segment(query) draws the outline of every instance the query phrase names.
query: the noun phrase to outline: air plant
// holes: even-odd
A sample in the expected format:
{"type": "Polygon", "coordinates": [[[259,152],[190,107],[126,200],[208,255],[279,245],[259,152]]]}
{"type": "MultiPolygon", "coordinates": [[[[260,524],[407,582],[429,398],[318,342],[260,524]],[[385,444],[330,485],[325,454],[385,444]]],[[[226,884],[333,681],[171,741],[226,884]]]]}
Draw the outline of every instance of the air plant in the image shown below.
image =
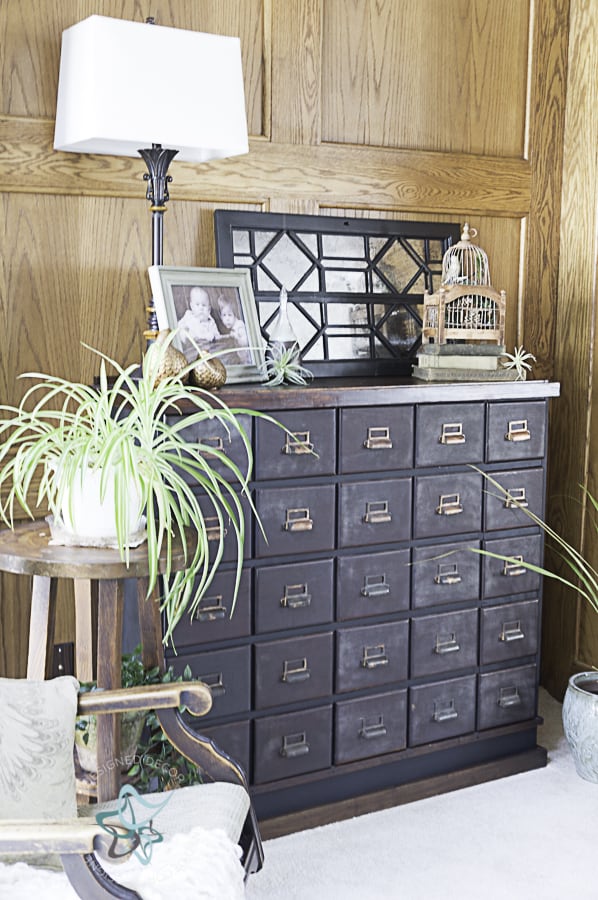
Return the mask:
{"type": "Polygon", "coordinates": [[[519,347],[515,347],[514,354],[506,353],[502,355],[508,359],[502,362],[503,367],[510,370],[515,369],[517,373],[517,380],[520,381],[526,380],[527,373],[532,367],[528,360],[536,362],[536,357],[532,354],[525,351],[522,345],[519,347]]]}
{"type": "Polygon", "coordinates": [[[268,349],[265,363],[262,368],[262,374],[270,386],[276,386],[287,383],[305,386],[313,377],[313,373],[301,364],[299,349],[297,343],[289,347],[275,341],[268,349]]]}

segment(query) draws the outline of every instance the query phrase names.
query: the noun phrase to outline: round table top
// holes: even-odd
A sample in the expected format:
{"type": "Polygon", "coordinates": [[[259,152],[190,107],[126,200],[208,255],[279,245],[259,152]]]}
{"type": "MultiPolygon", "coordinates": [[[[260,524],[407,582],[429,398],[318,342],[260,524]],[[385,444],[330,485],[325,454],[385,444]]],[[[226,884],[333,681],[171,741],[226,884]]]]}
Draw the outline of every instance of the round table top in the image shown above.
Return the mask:
{"type": "MultiPolygon", "coordinates": [[[[50,527],[44,519],[15,526],[14,531],[8,528],[0,530],[0,570],[10,573],[54,577],[91,579],[96,580],[147,577],[149,573],[146,542],[130,550],[128,566],[121,558],[118,549],[67,546],[51,543],[50,527]]],[[[186,564],[180,542],[176,542],[172,551],[172,571],[182,570],[186,564]]]]}

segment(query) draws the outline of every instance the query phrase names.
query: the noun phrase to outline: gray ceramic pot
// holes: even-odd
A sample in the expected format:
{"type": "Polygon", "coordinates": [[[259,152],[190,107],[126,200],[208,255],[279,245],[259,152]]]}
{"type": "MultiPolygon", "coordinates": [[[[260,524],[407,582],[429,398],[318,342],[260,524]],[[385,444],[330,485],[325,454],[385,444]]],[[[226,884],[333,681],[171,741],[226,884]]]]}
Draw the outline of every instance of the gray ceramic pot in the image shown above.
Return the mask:
{"type": "Polygon", "coordinates": [[[572,754],[577,772],[585,780],[598,783],[598,670],[571,675],[563,703],[563,720],[564,732],[572,754]]]}

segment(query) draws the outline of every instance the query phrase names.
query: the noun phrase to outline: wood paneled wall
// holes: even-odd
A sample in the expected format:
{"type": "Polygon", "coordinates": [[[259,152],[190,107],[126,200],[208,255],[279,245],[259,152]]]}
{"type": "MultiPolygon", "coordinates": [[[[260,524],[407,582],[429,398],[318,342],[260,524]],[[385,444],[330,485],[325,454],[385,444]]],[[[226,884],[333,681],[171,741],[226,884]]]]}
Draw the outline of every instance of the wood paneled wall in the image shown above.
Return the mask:
{"type": "MultiPolygon", "coordinates": [[[[508,294],[507,345],[523,343],[539,357],[535,377],[552,376],[556,326],[561,185],[567,67],[569,0],[244,0],[153,0],[104,0],[100,13],[139,21],[151,14],[162,24],[241,36],[251,151],[247,156],[200,165],[173,162],[170,206],[165,218],[165,263],[175,265],[215,265],[212,213],[216,207],[374,217],[468,221],[479,230],[478,240],[489,255],[493,284],[508,294]]],[[[61,30],[99,9],[91,0],[4,0],[0,6],[0,41],[4,49],[0,77],[0,194],[4,224],[0,260],[0,388],[2,400],[13,402],[21,395],[16,373],[35,368],[89,381],[95,370],[94,358],[79,344],[83,340],[128,363],[141,355],[151,242],[141,160],[56,153],[51,149],[61,30]]],[[[28,616],[27,589],[18,579],[0,581],[0,671],[22,673],[28,616]]],[[[72,624],[66,603],[58,640],[70,636],[72,624]]]]}

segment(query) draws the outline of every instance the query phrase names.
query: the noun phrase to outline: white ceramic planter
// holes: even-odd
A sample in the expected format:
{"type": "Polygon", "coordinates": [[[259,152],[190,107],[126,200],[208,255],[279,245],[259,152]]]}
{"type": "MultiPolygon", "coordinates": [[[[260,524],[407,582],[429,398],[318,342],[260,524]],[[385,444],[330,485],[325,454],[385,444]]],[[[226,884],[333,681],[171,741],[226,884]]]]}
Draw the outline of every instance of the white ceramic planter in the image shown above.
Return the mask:
{"type": "Polygon", "coordinates": [[[572,754],[577,772],[585,780],[598,783],[598,671],[588,671],[570,677],[563,704],[563,720],[564,732],[572,754]]]}
{"type": "MultiPolygon", "coordinates": [[[[71,544],[90,545],[115,546],[117,538],[114,484],[109,480],[103,498],[101,494],[101,470],[86,469],[81,476],[75,479],[69,490],[65,491],[61,514],[60,529],[71,544]]],[[[128,490],[128,509],[127,534],[133,538],[130,544],[141,543],[144,537],[145,520],[142,515],[142,498],[135,482],[131,481],[128,490]]]]}

